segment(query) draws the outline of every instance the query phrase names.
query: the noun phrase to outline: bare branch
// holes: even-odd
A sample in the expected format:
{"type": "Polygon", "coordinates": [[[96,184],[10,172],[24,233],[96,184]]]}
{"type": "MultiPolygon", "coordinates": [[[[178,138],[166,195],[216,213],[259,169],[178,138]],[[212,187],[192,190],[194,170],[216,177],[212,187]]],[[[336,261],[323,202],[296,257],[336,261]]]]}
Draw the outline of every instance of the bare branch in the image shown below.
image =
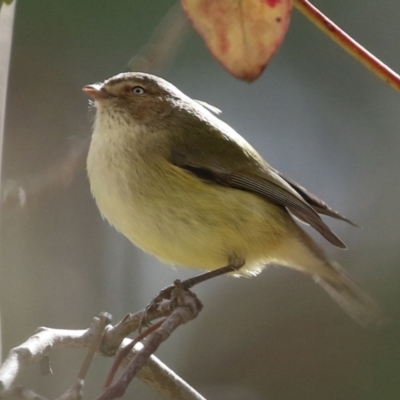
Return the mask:
{"type": "Polygon", "coordinates": [[[88,347],[92,339],[98,319],[96,318],[92,327],[86,330],[75,330],[53,329],[42,327],[24,343],[17,347],[13,348],[0,368],[0,390],[8,390],[20,372],[32,362],[35,361],[39,362],[44,357],[48,357],[49,351],[54,349],[78,347],[88,347]]]}
{"type": "Polygon", "coordinates": [[[83,392],[84,380],[82,379],[77,378],[71,388],[64,393],[59,397],[59,400],[81,400],[83,397],[83,392]]]}
{"type": "MultiPolygon", "coordinates": [[[[110,318],[109,314],[101,313],[99,318],[95,318],[91,327],[85,330],[72,330],[41,328],[23,344],[11,350],[6,360],[0,368],[0,397],[7,398],[33,399],[38,400],[45,399],[32,391],[21,387],[11,387],[14,381],[24,368],[34,361],[39,362],[44,373],[51,373],[49,355],[52,350],[63,348],[80,348],[89,347],[88,354],[72,387],[61,396],[59,400],[79,400],[82,396],[83,380],[96,350],[104,355],[110,355],[103,349],[114,349],[117,342],[123,347],[129,346],[132,341],[128,339],[121,340],[121,332],[131,332],[134,326],[138,327],[140,320],[144,310],[135,314],[127,316],[114,327],[110,325],[106,326],[110,318]]],[[[156,339],[150,338],[152,342],[150,348],[137,343],[120,365],[124,366],[134,362],[138,378],[171,400],[203,400],[205,399],[152,354],[151,350],[155,350],[178,326],[196,317],[201,308],[201,304],[193,294],[194,298],[189,305],[184,305],[174,299],[161,303],[159,309],[150,314],[149,319],[161,318],[163,311],[168,317],[169,323],[163,327],[156,339]],[[138,372],[138,361],[134,361],[136,354],[141,354],[139,359],[142,369],[138,372]],[[195,309],[191,304],[195,304],[195,309]]],[[[185,296],[185,302],[189,295],[185,296]]]]}
{"type": "MultiPolygon", "coordinates": [[[[170,316],[163,321],[159,328],[154,331],[145,343],[143,347],[129,363],[122,375],[116,383],[105,390],[97,399],[100,400],[109,400],[121,397],[125,392],[130,382],[138,373],[162,343],[169,338],[173,331],[182,325],[197,317],[198,314],[202,308],[202,305],[195,294],[187,290],[183,290],[178,287],[175,291],[171,301],[177,304],[170,316]]],[[[175,392],[173,399],[177,399],[175,392]]]]}
{"type": "Polygon", "coordinates": [[[17,386],[8,390],[1,392],[1,398],[5,400],[9,400],[7,399],[14,400],[18,399],[27,400],[47,400],[47,399],[39,395],[33,391],[22,386],[17,386]]]}
{"type": "Polygon", "coordinates": [[[140,334],[126,346],[120,348],[116,355],[114,362],[104,385],[104,389],[105,388],[109,387],[112,383],[118,369],[122,364],[122,362],[127,355],[131,352],[135,345],[144,339],[148,336],[154,331],[158,329],[165,320],[162,320],[150,327],[140,334]]]}
{"type": "Polygon", "coordinates": [[[165,301],[159,304],[158,304],[156,309],[152,309],[147,312],[146,310],[142,310],[134,314],[129,314],[122,320],[113,327],[107,330],[104,335],[104,339],[101,345],[101,352],[110,356],[115,355],[116,352],[121,345],[125,337],[139,329],[145,313],[147,321],[152,321],[159,318],[168,316],[172,313],[171,302],[165,301]]]}
{"type": "Polygon", "coordinates": [[[80,370],[77,377],[78,380],[84,380],[91,364],[96,353],[99,347],[103,337],[106,327],[111,321],[111,315],[107,313],[103,312],[99,315],[99,320],[97,325],[97,329],[93,338],[88,352],[80,370]]]}
{"type": "MultiPolygon", "coordinates": [[[[173,371],[164,364],[157,358],[155,356],[151,356],[147,362],[139,372],[138,377],[141,381],[152,387],[162,394],[168,399],[175,400],[207,400],[202,396],[185,381],[173,371]]],[[[139,349],[142,345],[138,344],[135,349],[139,349]]],[[[130,357],[133,357],[131,352],[130,357]]]]}

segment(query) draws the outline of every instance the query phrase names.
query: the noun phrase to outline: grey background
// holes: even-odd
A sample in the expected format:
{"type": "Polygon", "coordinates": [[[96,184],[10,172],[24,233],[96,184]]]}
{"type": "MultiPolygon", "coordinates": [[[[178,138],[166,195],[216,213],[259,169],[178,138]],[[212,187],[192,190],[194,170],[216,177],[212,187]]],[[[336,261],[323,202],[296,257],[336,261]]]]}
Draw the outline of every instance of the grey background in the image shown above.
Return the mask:
{"type": "MultiPolygon", "coordinates": [[[[308,188],[363,227],[359,230],[343,223],[328,221],[350,249],[344,253],[319,239],[330,255],[352,273],[385,307],[393,322],[383,331],[366,330],[353,323],[310,278],[284,268],[270,268],[254,279],[219,278],[195,289],[205,306],[198,319],[181,329],[156,353],[160,358],[209,399],[266,399],[281,400],[398,399],[400,386],[399,302],[400,272],[399,265],[400,203],[399,174],[400,127],[399,94],[360,65],[295,10],[285,42],[260,79],[251,85],[235,80],[214,60],[197,34],[192,31],[173,64],[161,74],[189,95],[223,109],[222,118],[247,138],[271,164],[308,188]]],[[[25,340],[39,326],[85,328],[101,309],[111,312],[115,322],[127,313],[141,309],[160,289],[176,279],[194,275],[196,271],[171,268],[142,253],[101,219],[91,195],[83,167],[66,190],[55,190],[47,201],[18,211],[2,211],[0,297],[5,352],[25,340]]],[[[173,1],[40,0],[18,0],[9,87],[3,173],[3,180],[28,181],[52,167],[80,139],[90,136],[93,114],[80,87],[102,80],[123,70],[128,60],[145,44],[173,1]]],[[[400,72],[400,56],[398,51],[400,3],[396,0],[374,1],[320,1],[314,3],[338,24],[391,67],[400,72]]],[[[58,353],[53,358],[54,377],[42,378],[36,365],[27,372],[22,382],[51,398],[59,394],[74,380],[84,352],[58,353]]],[[[98,357],[85,385],[85,398],[97,395],[111,361],[98,357]]],[[[130,398],[159,399],[159,395],[136,380],[130,387],[130,398]]]]}

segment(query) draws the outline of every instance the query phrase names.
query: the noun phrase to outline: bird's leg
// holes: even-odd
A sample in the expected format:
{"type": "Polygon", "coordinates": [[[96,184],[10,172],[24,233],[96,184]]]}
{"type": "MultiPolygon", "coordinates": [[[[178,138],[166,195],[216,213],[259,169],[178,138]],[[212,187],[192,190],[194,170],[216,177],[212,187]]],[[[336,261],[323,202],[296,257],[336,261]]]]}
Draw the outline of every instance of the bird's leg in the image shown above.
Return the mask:
{"type": "Polygon", "coordinates": [[[198,275],[194,277],[185,280],[180,283],[184,289],[189,289],[193,287],[198,284],[211,279],[228,273],[238,271],[244,264],[243,260],[239,262],[233,262],[224,267],[198,275]]]}
{"type": "Polygon", "coordinates": [[[230,262],[227,266],[222,267],[215,270],[209,271],[183,281],[178,280],[174,281],[174,284],[162,289],[158,295],[146,306],[141,322],[139,332],[143,326],[149,326],[150,322],[147,320],[147,316],[150,310],[154,309],[158,304],[164,300],[170,300],[174,289],[183,290],[188,290],[192,288],[198,284],[219,276],[224,275],[228,273],[237,271],[244,265],[244,261],[236,258],[232,258],[230,262]]]}

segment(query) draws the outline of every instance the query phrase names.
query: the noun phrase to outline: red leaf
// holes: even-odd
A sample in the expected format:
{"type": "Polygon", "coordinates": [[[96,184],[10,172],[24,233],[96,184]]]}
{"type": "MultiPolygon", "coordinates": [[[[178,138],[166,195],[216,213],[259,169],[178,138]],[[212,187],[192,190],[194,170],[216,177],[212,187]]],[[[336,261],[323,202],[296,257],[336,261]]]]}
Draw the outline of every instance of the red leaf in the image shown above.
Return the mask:
{"type": "Polygon", "coordinates": [[[241,79],[251,81],[256,79],[262,72],[280,45],[287,30],[290,20],[292,5],[292,0],[181,0],[187,14],[213,54],[231,74],[241,79]]]}

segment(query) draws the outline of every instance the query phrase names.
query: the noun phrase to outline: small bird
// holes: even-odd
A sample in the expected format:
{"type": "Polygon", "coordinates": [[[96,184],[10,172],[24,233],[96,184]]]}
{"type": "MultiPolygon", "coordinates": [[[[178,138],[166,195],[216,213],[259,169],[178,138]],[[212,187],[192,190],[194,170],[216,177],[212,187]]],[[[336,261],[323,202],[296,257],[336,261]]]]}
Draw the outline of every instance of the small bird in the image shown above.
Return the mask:
{"type": "Polygon", "coordinates": [[[266,265],[275,264],[293,268],[311,275],[338,303],[350,316],[363,325],[376,325],[380,319],[380,308],[337,264],[328,260],[324,252],[297,223],[295,219],[310,225],[336,247],[347,248],[321,218],[319,213],[344,221],[351,222],[301,186],[269,165],[251,145],[231,127],[218,118],[219,110],[203,102],[192,99],[164,79],[149,74],[128,72],[119,74],[103,82],[86,86],[82,89],[95,101],[96,113],[92,138],[87,161],[87,166],[91,189],[101,214],[119,231],[140,248],[166,263],[211,271],[230,271],[237,276],[256,276],[266,265]]]}

